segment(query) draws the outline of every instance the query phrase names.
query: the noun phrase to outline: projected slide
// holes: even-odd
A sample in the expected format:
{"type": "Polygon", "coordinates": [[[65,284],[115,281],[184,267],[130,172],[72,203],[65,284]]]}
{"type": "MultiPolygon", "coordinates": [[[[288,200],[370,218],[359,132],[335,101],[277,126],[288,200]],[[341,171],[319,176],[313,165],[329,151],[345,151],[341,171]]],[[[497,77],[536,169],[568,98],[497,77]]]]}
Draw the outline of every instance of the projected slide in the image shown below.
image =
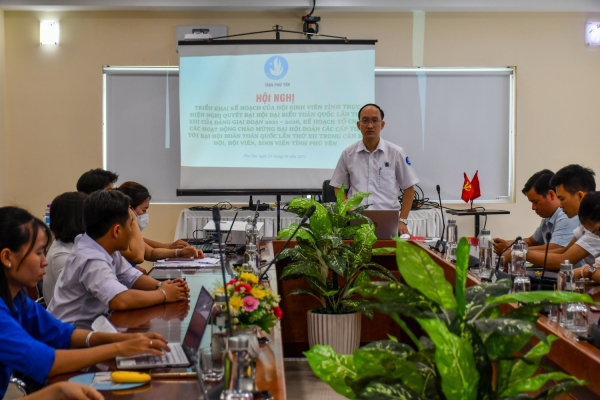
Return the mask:
{"type": "Polygon", "coordinates": [[[356,126],[358,108],[374,100],[374,48],[366,50],[313,51],[307,52],[300,48],[297,52],[266,52],[262,54],[189,56],[180,58],[180,91],[181,167],[187,167],[333,170],[343,149],[362,138],[356,126]]]}

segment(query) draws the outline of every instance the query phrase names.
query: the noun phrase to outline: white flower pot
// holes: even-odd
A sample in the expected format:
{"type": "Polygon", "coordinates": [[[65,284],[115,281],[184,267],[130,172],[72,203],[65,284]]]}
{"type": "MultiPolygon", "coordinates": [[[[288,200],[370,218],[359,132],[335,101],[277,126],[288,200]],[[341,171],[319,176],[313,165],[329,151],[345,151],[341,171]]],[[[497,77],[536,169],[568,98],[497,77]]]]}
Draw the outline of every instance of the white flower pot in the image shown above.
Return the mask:
{"type": "Polygon", "coordinates": [[[317,344],[326,345],[330,345],[338,354],[353,354],[355,350],[359,348],[361,331],[361,314],[357,312],[348,314],[319,314],[308,311],[307,315],[308,319],[308,325],[309,345],[311,347],[317,344]]]}

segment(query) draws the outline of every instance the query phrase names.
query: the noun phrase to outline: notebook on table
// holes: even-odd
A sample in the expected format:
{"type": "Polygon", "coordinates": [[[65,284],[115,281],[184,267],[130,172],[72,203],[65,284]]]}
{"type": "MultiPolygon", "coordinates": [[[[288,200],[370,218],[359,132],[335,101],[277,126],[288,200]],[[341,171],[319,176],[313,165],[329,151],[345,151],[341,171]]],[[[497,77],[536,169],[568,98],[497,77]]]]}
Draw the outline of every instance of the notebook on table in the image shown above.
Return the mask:
{"type": "Polygon", "coordinates": [[[184,367],[190,365],[190,361],[198,351],[205,330],[208,324],[208,321],[214,300],[208,291],[202,287],[184,338],[182,343],[169,343],[170,351],[161,356],[147,354],[130,357],[116,357],[116,361],[117,369],[126,369],[130,370],[141,369],[164,368],[184,367]]]}

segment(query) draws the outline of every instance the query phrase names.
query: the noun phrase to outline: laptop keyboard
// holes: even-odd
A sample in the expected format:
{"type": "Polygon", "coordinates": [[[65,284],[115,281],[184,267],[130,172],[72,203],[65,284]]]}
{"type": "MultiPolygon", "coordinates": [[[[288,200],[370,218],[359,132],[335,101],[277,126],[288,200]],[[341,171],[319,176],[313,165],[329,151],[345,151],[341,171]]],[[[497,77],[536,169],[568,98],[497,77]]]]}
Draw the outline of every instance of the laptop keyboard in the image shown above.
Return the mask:
{"type": "Polygon", "coordinates": [[[132,357],[131,359],[121,360],[120,364],[124,367],[129,366],[148,366],[150,367],[155,365],[160,366],[183,364],[188,364],[188,361],[183,349],[179,343],[169,343],[169,346],[172,352],[166,352],[161,356],[147,354],[142,356],[132,357]]]}

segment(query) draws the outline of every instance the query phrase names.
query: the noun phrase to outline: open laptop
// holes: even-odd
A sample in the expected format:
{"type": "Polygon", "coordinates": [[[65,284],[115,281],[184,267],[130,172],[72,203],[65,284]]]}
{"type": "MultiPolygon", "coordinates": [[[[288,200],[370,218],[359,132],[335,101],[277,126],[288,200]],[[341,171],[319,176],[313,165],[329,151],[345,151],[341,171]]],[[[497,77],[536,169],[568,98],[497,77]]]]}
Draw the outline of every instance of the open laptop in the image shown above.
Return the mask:
{"type": "Polygon", "coordinates": [[[202,287],[191,318],[189,325],[182,343],[168,343],[171,351],[166,353],[162,356],[158,356],[147,354],[130,357],[116,357],[116,361],[117,369],[127,369],[131,370],[140,369],[184,367],[190,365],[193,358],[198,351],[204,332],[207,326],[214,300],[208,291],[202,287]]]}
{"type": "Polygon", "coordinates": [[[362,214],[372,220],[375,226],[375,234],[378,240],[388,240],[393,237],[398,236],[398,232],[399,210],[364,210],[362,214]]]}

